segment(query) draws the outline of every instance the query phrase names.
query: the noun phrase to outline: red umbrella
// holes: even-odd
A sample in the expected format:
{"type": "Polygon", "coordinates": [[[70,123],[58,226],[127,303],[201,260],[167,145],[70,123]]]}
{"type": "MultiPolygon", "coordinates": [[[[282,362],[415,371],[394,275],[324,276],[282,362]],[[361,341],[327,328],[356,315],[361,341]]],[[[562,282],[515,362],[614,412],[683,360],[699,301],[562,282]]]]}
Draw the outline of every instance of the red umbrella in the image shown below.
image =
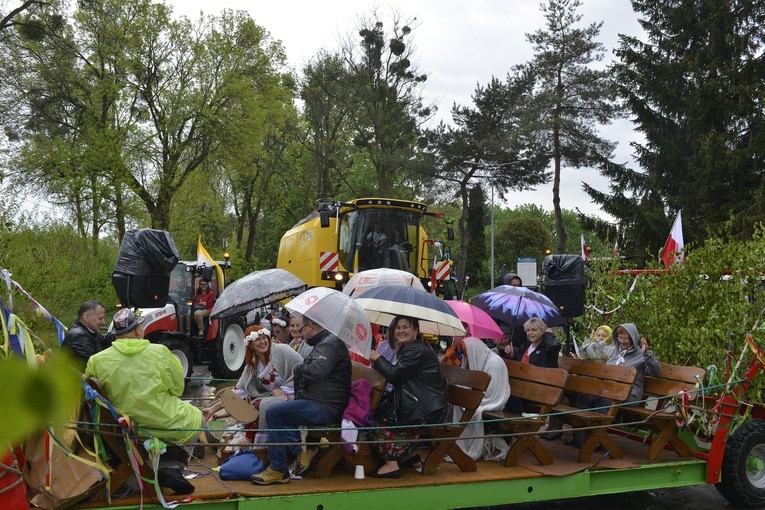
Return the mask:
{"type": "Polygon", "coordinates": [[[446,302],[455,312],[461,321],[467,325],[467,329],[470,336],[486,339],[499,340],[503,335],[503,333],[492,317],[478,307],[464,301],[456,300],[446,300],[446,302]]]}

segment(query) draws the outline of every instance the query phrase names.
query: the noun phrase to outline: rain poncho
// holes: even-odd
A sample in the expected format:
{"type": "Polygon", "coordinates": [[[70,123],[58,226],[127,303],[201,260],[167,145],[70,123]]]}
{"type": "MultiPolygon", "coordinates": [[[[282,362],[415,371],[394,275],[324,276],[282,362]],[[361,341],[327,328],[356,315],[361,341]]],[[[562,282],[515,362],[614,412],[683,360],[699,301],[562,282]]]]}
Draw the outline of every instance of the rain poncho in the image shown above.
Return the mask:
{"type": "MultiPolygon", "coordinates": [[[[482,340],[474,337],[468,337],[463,340],[466,353],[463,359],[463,368],[487,372],[491,376],[491,380],[482,400],[471,421],[478,421],[482,419],[482,412],[487,411],[502,410],[510,395],[510,388],[507,368],[503,359],[489,349],[482,340]]],[[[504,457],[508,449],[506,442],[500,438],[484,438],[484,427],[484,423],[469,423],[460,436],[467,439],[458,440],[459,445],[465,453],[474,459],[484,458],[495,460],[504,457]]],[[[462,416],[462,409],[458,407],[453,407],[452,422],[458,422],[462,416]]]]}
{"type": "Polygon", "coordinates": [[[92,375],[100,380],[111,402],[119,411],[128,416],[141,427],[151,427],[153,430],[139,429],[139,433],[155,436],[161,440],[185,443],[195,439],[198,435],[202,422],[202,410],[180,399],[183,392],[185,375],[178,359],[164,345],[152,344],[146,339],[125,338],[115,340],[111,347],[92,356],[87,364],[85,375],[92,375]]]}

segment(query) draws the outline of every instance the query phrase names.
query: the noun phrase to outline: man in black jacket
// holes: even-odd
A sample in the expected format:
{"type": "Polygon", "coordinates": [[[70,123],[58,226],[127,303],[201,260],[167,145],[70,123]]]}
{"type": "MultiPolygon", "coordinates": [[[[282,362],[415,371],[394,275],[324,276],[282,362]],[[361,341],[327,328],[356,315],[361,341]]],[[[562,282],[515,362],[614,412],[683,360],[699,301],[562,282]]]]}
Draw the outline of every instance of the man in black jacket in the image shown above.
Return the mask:
{"type": "Polygon", "coordinates": [[[85,365],[91,356],[109,347],[116,336],[110,333],[105,335],[99,332],[105,323],[105,306],[96,300],[88,300],[80,306],[77,319],[67,331],[62,343],[62,347],[67,349],[79,360],[85,365]]]}
{"type": "Polygon", "coordinates": [[[301,364],[294,369],[295,400],[291,400],[270,406],[266,415],[266,423],[269,430],[268,443],[290,444],[290,446],[268,446],[269,468],[251,478],[254,483],[261,485],[289,482],[290,476],[287,466],[288,451],[297,456],[297,466],[293,474],[301,476],[309,471],[316,450],[301,451],[301,438],[297,428],[306,425],[326,425],[340,422],[349,401],[352,369],[348,348],[339,338],[309,319],[304,317],[304,324],[300,331],[301,336],[313,349],[301,364]]]}

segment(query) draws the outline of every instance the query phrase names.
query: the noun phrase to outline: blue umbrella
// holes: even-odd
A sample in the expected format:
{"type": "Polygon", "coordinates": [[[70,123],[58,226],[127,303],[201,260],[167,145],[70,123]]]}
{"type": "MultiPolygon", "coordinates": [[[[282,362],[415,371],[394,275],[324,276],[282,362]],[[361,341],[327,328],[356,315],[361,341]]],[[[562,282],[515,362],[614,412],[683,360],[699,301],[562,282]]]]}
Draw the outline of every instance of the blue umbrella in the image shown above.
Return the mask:
{"type": "Polygon", "coordinates": [[[465,331],[461,321],[457,315],[448,304],[436,296],[413,287],[387,285],[368,289],[356,300],[366,311],[371,323],[387,326],[397,316],[405,316],[419,319],[420,332],[424,333],[447,336],[465,336],[465,331]]]}
{"type": "Polygon", "coordinates": [[[525,287],[519,287],[507,285],[501,285],[479,295],[472,299],[472,304],[488,313],[491,317],[511,325],[523,324],[532,317],[539,317],[549,326],[560,326],[565,324],[565,319],[559,312],[556,306],[547,296],[530,290],[525,287]]]}

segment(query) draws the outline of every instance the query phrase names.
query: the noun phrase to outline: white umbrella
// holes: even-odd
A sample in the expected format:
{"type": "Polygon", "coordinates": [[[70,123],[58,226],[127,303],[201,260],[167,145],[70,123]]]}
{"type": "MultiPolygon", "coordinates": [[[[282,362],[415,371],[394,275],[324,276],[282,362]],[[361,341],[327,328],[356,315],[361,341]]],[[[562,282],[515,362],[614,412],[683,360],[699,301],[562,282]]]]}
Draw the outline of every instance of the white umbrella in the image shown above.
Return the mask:
{"type": "Polygon", "coordinates": [[[427,292],[421,292],[411,287],[391,286],[381,286],[367,290],[364,295],[356,300],[367,312],[370,321],[376,324],[388,326],[396,316],[405,316],[418,319],[421,333],[449,336],[465,336],[466,333],[461,321],[452,308],[442,300],[434,295],[427,292]]]}
{"type": "Polygon", "coordinates": [[[368,289],[379,286],[387,285],[391,285],[412,287],[420,290],[425,291],[425,288],[417,277],[411,273],[402,270],[387,268],[379,268],[359,272],[354,275],[347,283],[343,289],[343,293],[356,298],[363,294],[368,289]]]}
{"type": "Polygon", "coordinates": [[[338,291],[324,287],[317,287],[308,290],[297,296],[285,305],[288,310],[302,315],[318,324],[335,335],[348,345],[349,349],[368,359],[370,353],[372,337],[369,319],[364,309],[352,298],[338,291]]]}

